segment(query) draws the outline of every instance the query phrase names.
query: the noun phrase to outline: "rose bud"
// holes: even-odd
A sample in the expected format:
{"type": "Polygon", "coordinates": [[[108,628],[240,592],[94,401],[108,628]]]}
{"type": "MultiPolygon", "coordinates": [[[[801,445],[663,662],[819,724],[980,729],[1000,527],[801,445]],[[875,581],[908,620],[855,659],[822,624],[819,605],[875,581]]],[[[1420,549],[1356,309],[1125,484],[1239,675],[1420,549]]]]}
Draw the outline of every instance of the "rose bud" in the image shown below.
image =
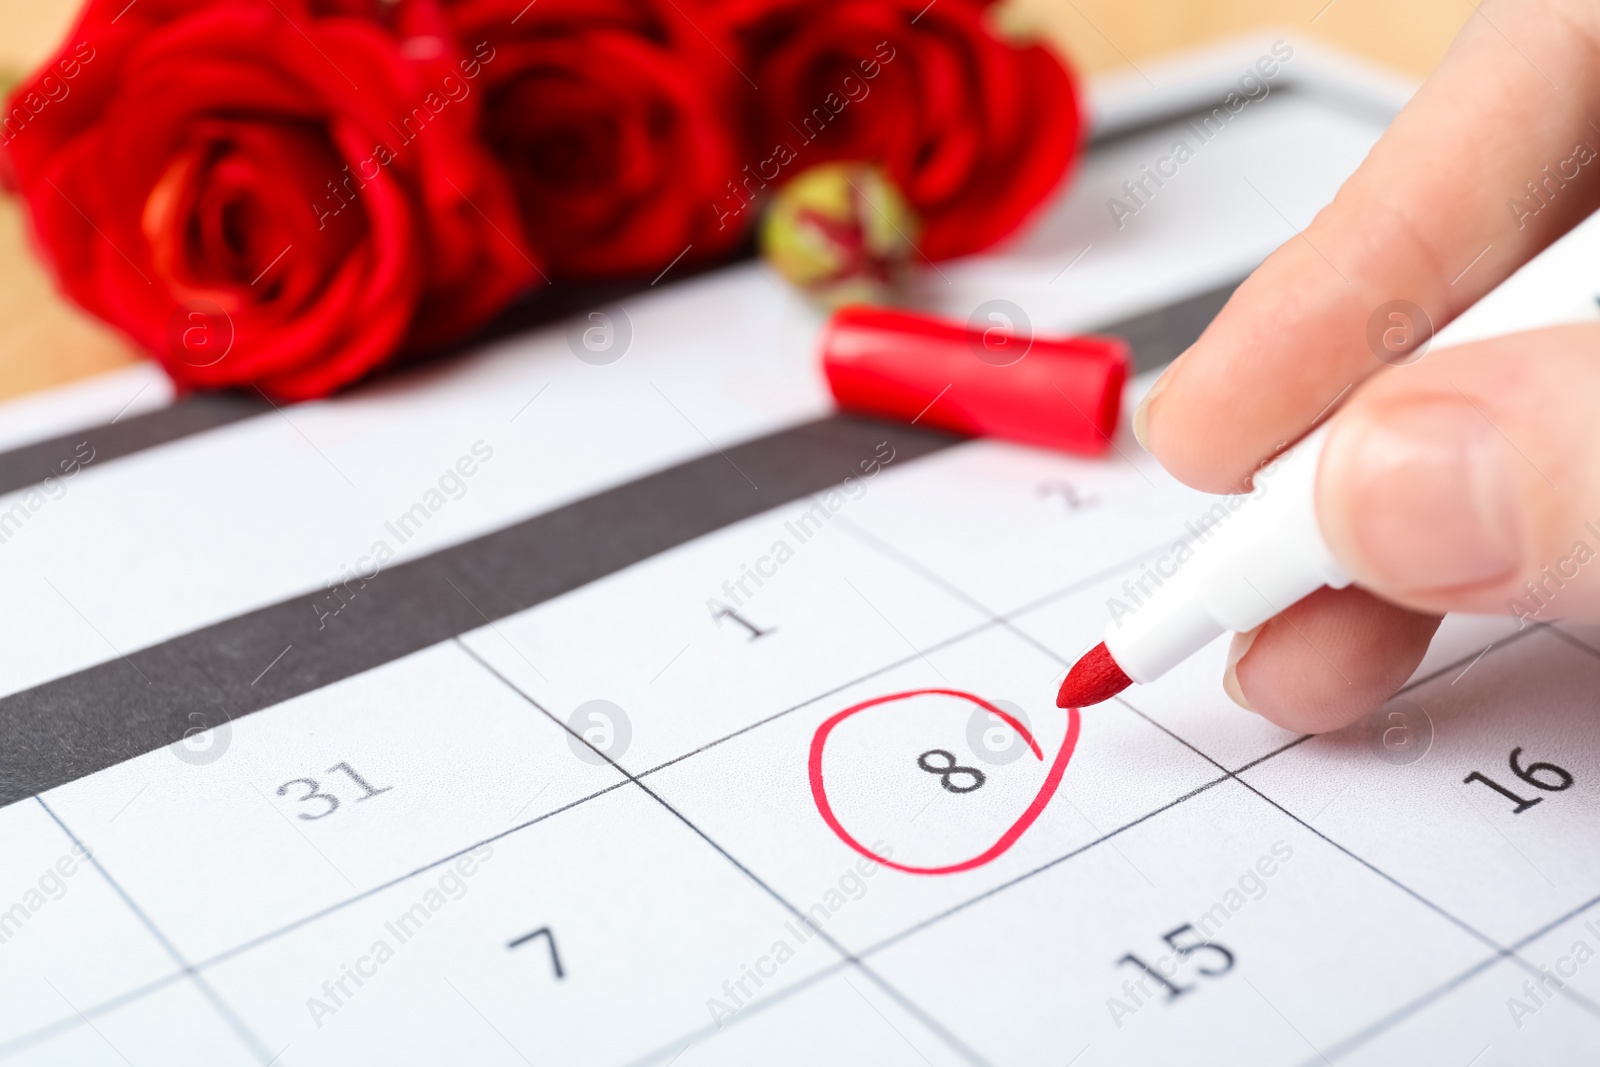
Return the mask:
{"type": "Polygon", "coordinates": [[[751,79],[761,88],[742,92],[756,143],[765,149],[755,171],[768,182],[782,182],[773,171],[793,172],[835,159],[877,162],[902,192],[921,223],[917,252],[935,260],[977,251],[1009,234],[1054,191],[1077,153],[1083,127],[1073,80],[1063,63],[1041,45],[1017,45],[1001,39],[989,29],[989,5],[979,0],[726,0],[709,0],[708,9],[740,44],[751,79]]]}
{"type": "Polygon", "coordinates": [[[764,218],[761,231],[762,254],[780,274],[829,309],[855,304],[880,304],[892,301],[902,283],[917,221],[894,185],[875,166],[840,162],[821,165],[807,170],[779,189],[764,218]]]}

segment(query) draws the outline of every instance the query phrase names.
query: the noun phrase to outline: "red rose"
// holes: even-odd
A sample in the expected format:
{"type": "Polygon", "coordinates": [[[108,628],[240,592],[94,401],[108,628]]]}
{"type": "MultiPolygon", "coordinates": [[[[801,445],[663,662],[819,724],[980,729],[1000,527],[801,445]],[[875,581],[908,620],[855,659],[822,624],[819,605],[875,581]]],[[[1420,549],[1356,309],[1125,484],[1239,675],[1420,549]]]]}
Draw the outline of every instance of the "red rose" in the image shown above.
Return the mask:
{"type": "Polygon", "coordinates": [[[1073,82],[1065,66],[1043,47],[1007,44],[987,29],[985,0],[723,0],[714,9],[740,43],[758,90],[748,94],[761,158],[755,170],[765,182],[780,182],[814,164],[838,158],[883,164],[916,211],[922,224],[919,249],[934,260],[980,250],[1011,232],[1059,185],[1076,153],[1083,127],[1073,82]]]}
{"type": "Polygon", "coordinates": [[[201,388],[253,384],[278,397],[322,396],[384,363],[400,346],[427,347],[478,325],[527,283],[534,271],[504,178],[473,141],[482,57],[458,55],[436,11],[423,2],[403,4],[388,28],[373,18],[317,13],[299,0],[92,0],[59,56],[13,92],[3,130],[13,180],[28,202],[37,241],[69,295],[158,355],[176,381],[201,388]]]}
{"type": "Polygon", "coordinates": [[[709,19],[697,27],[674,0],[459,0],[448,9],[459,38],[468,49],[486,41],[497,55],[485,68],[484,138],[512,178],[529,239],[546,256],[554,275],[583,278],[654,274],[689,250],[685,262],[711,258],[737,241],[744,220],[719,219],[715,210],[736,170],[737,124],[729,105],[733,83],[741,82],[730,42],[717,40],[709,19]]]}

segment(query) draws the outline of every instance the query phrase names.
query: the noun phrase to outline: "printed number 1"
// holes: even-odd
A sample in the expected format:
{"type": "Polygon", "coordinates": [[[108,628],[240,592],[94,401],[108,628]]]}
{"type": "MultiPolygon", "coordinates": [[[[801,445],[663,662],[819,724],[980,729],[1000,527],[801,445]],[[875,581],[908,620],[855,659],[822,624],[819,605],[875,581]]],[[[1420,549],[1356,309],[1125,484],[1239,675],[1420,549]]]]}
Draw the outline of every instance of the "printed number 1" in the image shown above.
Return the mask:
{"type": "Polygon", "coordinates": [[[371,785],[353,768],[346,762],[342,761],[328,769],[327,774],[342,770],[359,786],[364,790],[364,795],[357,800],[364,800],[391,790],[393,786],[375,788],[371,785]]]}
{"type": "MultiPolygon", "coordinates": [[[[1215,977],[1228,973],[1235,965],[1235,958],[1231,950],[1215,942],[1205,940],[1192,925],[1187,923],[1164,934],[1163,939],[1174,951],[1178,960],[1186,960],[1203,952],[1215,953],[1221,960],[1213,967],[1199,966],[1195,969],[1202,976],[1215,977]],[[1196,939],[1186,943],[1179,941],[1187,933],[1193,933],[1196,939]]],[[[1116,961],[1117,965],[1133,964],[1167,991],[1167,999],[1170,1001],[1196,988],[1195,984],[1179,985],[1170,980],[1158,967],[1153,967],[1135,954],[1129,952],[1116,961]]]]}
{"type": "Polygon", "coordinates": [[[1118,959],[1117,964],[1131,963],[1139,968],[1159,985],[1166,989],[1169,1001],[1195,988],[1194,985],[1179,986],[1175,984],[1157,970],[1133,953],[1129,953],[1118,959]]]}
{"type": "Polygon", "coordinates": [[[725,606],[719,605],[712,609],[712,618],[720,629],[723,618],[731,619],[746,630],[749,634],[749,640],[754,641],[775,631],[775,627],[763,629],[741,616],[734,610],[725,606]]]}

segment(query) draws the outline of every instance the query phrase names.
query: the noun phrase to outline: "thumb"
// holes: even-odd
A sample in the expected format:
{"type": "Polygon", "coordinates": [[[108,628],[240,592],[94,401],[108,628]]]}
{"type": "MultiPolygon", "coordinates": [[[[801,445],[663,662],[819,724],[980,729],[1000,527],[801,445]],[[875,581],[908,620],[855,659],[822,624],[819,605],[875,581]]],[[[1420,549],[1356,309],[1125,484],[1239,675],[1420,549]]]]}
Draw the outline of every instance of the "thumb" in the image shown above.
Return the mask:
{"type": "Polygon", "coordinates": [[[1415,610],[1430,612],[1510,613],[1528,622],[1565,617],[1600,619],[1600,363],[1600,326],[1584,325],[1532,331],[1433,353],[1418,363],[1382,374],[1366,382],[1334,420],[1317,476],[1317,516],[1329,546],[1359,584],[1386,599],[1415,610]]]}

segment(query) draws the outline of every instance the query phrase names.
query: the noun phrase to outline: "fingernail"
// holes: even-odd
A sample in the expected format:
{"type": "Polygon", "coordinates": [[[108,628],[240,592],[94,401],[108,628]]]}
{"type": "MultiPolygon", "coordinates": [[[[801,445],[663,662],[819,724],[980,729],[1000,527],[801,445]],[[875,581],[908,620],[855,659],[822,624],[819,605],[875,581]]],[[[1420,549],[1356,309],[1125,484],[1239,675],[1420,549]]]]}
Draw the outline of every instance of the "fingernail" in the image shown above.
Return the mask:
{"type": "Polygon", "coordinates": [[[1439,397],[1391,407],[1335,431],[1323,461],[1323,471],[1331,474],[1342,526],[1348,533],[1361,577],[1394,590],[1432,590],[1477,585],[1510,575],[1521,562],[1517,477],[1503,440],[1481,412],[1467,403],[1439,397]]]}
{"type": "Polygon", "coordinates": [[[1140,446],[1149,452],[1148,435],[1148,411],[1153,400],[1165,387],[1171,375],[1174,365],[1169,365],[1147,392],[1132,416],[1131,429],[1140,446]]]}
{"type": "Polygon", "coordinates": [[[1261,631],[1261,626],[1248,631],[1235,633],[1232,638],[1226,661],[1222,684],[1225,692],[1237,705],[1246,710],[1255,711],[1243,694],[1238,681],[1236,669],[1238,664],[1250,649],[1261,631]]]}

